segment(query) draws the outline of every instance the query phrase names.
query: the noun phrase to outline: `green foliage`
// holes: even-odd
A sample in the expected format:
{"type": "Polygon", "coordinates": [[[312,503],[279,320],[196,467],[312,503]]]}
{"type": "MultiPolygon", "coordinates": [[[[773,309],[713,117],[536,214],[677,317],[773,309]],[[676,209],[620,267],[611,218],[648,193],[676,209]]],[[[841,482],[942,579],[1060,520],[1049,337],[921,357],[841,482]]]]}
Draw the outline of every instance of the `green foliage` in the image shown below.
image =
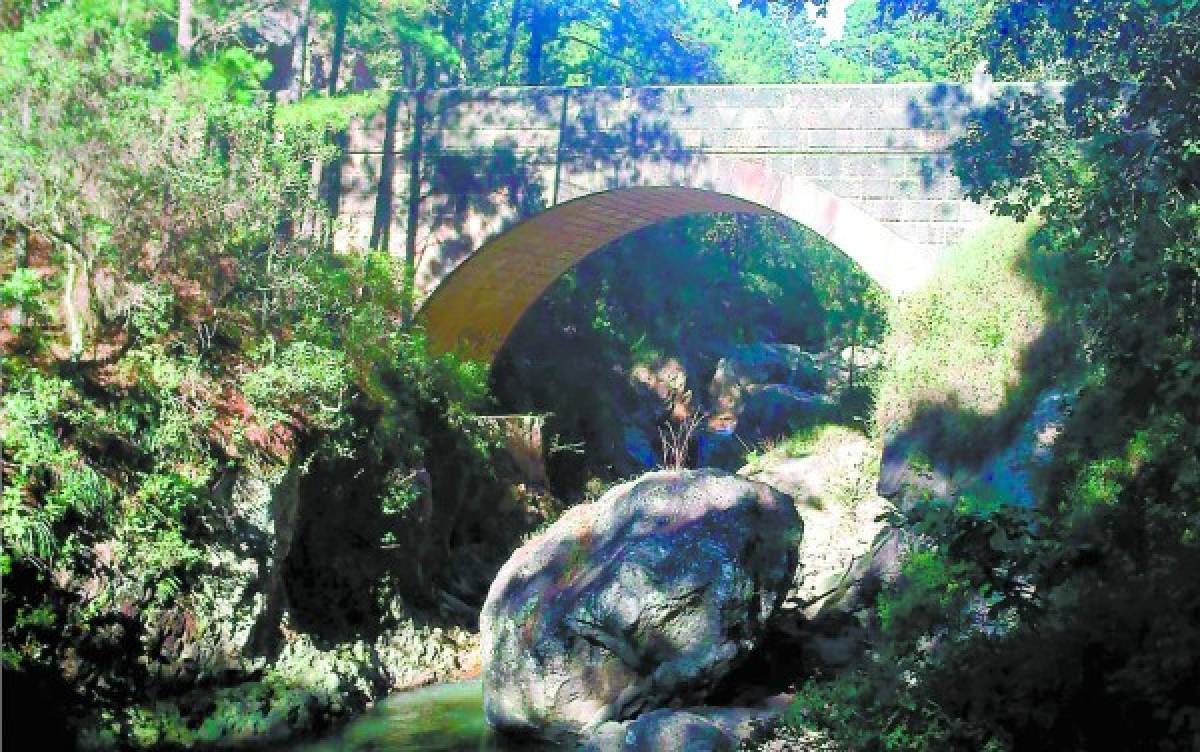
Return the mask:
{"type": "Polygon", "coordinates": [[[23,314],[29,316],[45,315],[45,307],[43,303],[43,297],[45,293],[45,285],[42,279],[32,270],[23,268],[14,270],[12,274],[0,285],[0,306],[7,308],[12,307],[16,308],[23,314]]]}
{"type": "MultiPolygon", "coordinates": [[[[1039,509],[1016,510],[1003,499],[928,499],[895,521],[920,541],[896,586],[881,596],[876,612],[889,632],[863,674],[831,684],[813,684],[802,697],[800,725],[815,726],[855,748],[884,748],[898,731],[910,746],[928,729],[942,729],[920,743],[933,748],[978,748],[986,742],[1005,749],[1101,748],[1187,750],[1200,742],[1200,593],[1193,573],[1199,560],[1200,424],[1194,368],[1197,339],[1198,216],[1195,97],[1200,24],[1195,3],[996,3],[987,19],[998,30],[985,50],[997,75],[1014,78],[1054,72],[1071,82],[1061,98],[1030,91],[1004,99],[980,115],[956,150],[958,168],[974,195],[991,198],[1000,212],[1019,218],[1036,215],[1035,254],[1019,270],[1049,314],[1072,332],[1073,363],[1084,372],[1082,392],[1058,441],[1047,494],[1039,509]],[[833,713],[825,703],[832,698],[849,704],[833,713]],[[889,694],[903,679],[907,691],[889,694]],[[917,659],[902,657],[916,644],[917,659]]],[[[902,317],[897,329],[955,334],[936,313],[954,311],[953,327],[968,331],[973,352],[1002,354],[1001,362],[1014,363],[1012,344],[1026,349],[1017,384],[1005,387],[1004,404],[1016,404],[1040,381],[1043,352],[1007,339],[1004,325],[975,326],[970,304],[939,307],[934,300],[917,308],[931,315],[902,317]]],[[[1004,421],[1004,409],[983,423],[967,403],[945,411],[960,442],[1004,421]]],[[[894,396],[923,381],[913,361],[888,381],[894,396]]],[[[1001,394],[980,364],[996,360],[972,361],[988,396],[1001,394]]],[[[959,355],[923,371],[940,378],[962,359],[959,355]]],[[[944,278],[928,298],[954,294],[944,278]]],[[[995,294],[992,304],[1003,309],[1013,295],[995,294]]]]}
{"type": "MultiPolygon", "coordinates": [[[[1047,505],[1027,514],[993,498],[930,499],[894,520],[918,540],[896,586],[882,594],[873,612],[882,645],[862,672],[801,691],[796,723],[819,728],[854,749],[1194,748],[1199,734],[1200,509],[1197,329],[1200,24],[1194,2],[855,2],[843,41],[819,50],[804,12],[776,6],[761,14],[722,2],[329,0],[311,5],[312,48],[342,50],[334,72],[301,55],[290,73],[253,3],[196,3],[193,47],[172,39],[180,7],[156,0],[19,3],[0,12],[0,228],[19,268],[5,267],[0,299],[15,336],[0,368],[5,671],[57,677],[87,637],[118,623],[135,631],[162,606],[188,604],[222,514],[216,488],[246,466],[291,463],[334,501],[319,520],[356,545],[440,549],[472,538],[470,497],[495,499],[487,457],[493,440],[474,417],[489,404],[485,366],[429,355],[420,330],[407,323],[407,269],[384,254],[331,253],[329,208],[312,176],[341,156],[335,135],[385,106],[381,87],[511,83],[777,82],[798,78],[869,81],[965,79],[985,54],[998,78],[1057,76],[1072,82],[1062,101],[1029,93],[1001,102],[970,128],[955,160],[971,192],[1018,219],[1036,214],[1036,230],[1005,225],[953,258],[932,289],[897,310],[877,417],[889,429],[932,421],[931,459],[982,452],[999,441],[1053,374],[1072,362],[1064,342],[1081,341],[1088,381],[1058,449],[1047,505]],[[439,492],[426,528],[415,523],[430,485],[439,492]]],[[[593,461],[618,448],[631,368],[686,349],[702,381],[723,349],[743,341],[789,341],[827,349],[874,343],[882,334],[880,297],[830,249],[771,223],[724,217],[687,220],[629,238],[567,277],[523,324],[528,359],[510,366],[524,389],[509,404],[555,404],[553,434],[588,441],[593,461]],[[616,395],[593,413],[597,393],[616,395]]],[[[145,711],[143,657],[119,645],[102,658],[86,653],[77,695],[41,703],[63,715],[96,707],[112,743],[147,746],[261,736],[307,710],[301,689],[266,683],[223,696],[198,732],[169,711],[145,711]]],[[[380,556],[361,567],[375,606],[399,567],[380,556]]],[[[843,436],[830,431],[794,437],[781,451],[803,453],[843,436]]],[[[313,570],[343,579],[335,554],[313,570]]]]}
{"type": "Polygon", "coordinates": [[[942,626],[945,616],[955,607],[961,610],[964,588],[961,582],[959,568],[947,561],[934,550],[919,549],[910,553],[901,570],[903,586],[879,600],[876,610],[883,633],[894,641],[911,640],[930,633],[934,628],[942,626]]]}
{"type": "Polygon", "coordinates": [[[349,374],[343,353],[303,341],[295,341],[286,345],[274,357],[260,356],[264,364],[245,374],[241,381],[241,389],[255,409],[270,422],[287,420],[291,416],[302,417],[315,429],[336,431],[344,421],[344,405],[349,389],[349,374]]]}
{"type": "MultiPolygon", "coordinates": [[[[334,156],[326,136],[384,102],[381,93],[316,98],[276,107],[262,87],[273,72],[260,47],[230,39],[226,23],[243,24],[235,9],[198,6],[200,41],[185,60],[163,39],[175,11],[157,4],[98,1],[39,6],[0,34],[0,93],[10,105],[0,115],[0,225],[5,252],[16,249],[17,269],[5,265],[0,300],[17,337],[1,363],[0,430],[3,470],[4,678],[52,693],[43,705],[74,718],[91,712],[114,719],[112,743],[154,745],[196,738],[131,710],[164,687],[148,674],[154,648],[103,642],[115,633],[134,640],[157,631],[156,614],[195,610],[198,583],[216,572],[212,554],[229,526],[224,479],[286,465],[339,478],[330,488],[405,532],[416,487],[404,470],[435,461],[457,466],[466,481],[480,475],[492,442],[473,417],[488,402],[484,366],[429,356],[420,331],[405,322],[404,269],[386,254],[330,253],[321,232],[328,220],[310,185],[312,162],[334,156]]],[[[297,706],[280,693],[266,693],[270,722],[247,733],[277,732],[297,706]]]]}
{"type": "Polygon", "coordinates": [[[197,70],[199,86],[206,96],[212,98],[228,98],[240,105],[251,105],[254,101],[256,91],[269,74],[272,67],[269,61],[259,59],[247,50],[239,48],[221,50],[205,61],[197,70]]]}
{"type": "MultiPolygon", "coordinates": [[[[1107,714],[1121,707],[1129,725],[1162,749],[1183,749],[1200,739],[1200,717],[1187,690],[1200,676],[1200,650],[1194,650],[1195,627],[1173,615],[1196,613],[1195,579],[1182,574],[1196,560],[1200,489],[1200,417],[1195,366],[1200,320],[1195,295],[1200,274],[1196,249],[1200,231],[1195,83],[1200,76],[1200,9],[1193,3],[1087,3],[1041,7],[999,6],[995,17],[1011,31],[989,48],[994,68],[1011,76],[1042,68],[1051,53],[1069,85],[1061,99],[1034,95],[1008,99],[981,116],[957,151],[958,167],[976,194],[995,198],[1002,211],[1021,217],[1035,211],[1044,219],[1047,242],[1076,283],[1060,293],[1060,306],[1080,323],[1091,376],[1062,440],[1055,475],[1053,514],[1045,535],[1058,546],[1059,566],[1032,567],[1028,576],[1051,603],[1047,613],[1030,626],[1054,630],[1063,641],[1096,639],[1100,661],[1078,646],[1064,647],[1059,671],[1090,670],[1107,689],[1097,701],[1107,714]]],[[[1099,740],[1109,725],[1077,731],[1064,706],[1051,723],[1059,734],[1080,733],[1099,740]]],[[[1086,697],[1090,690],[1077,686],[1070,691],[1086,697]]]]}
{"type": "MultiPolygon", "coordinates": [[[[123,563],[98,599],[86,604],[77,617],[86,619],[125,597],[159,604],[170,601],[177,593],[184,572],[199,561],[199,551],[185,533],[188,517],[202,507],[200,482],[208,477],[197,465],[208,464],[195,445],[194,427],[174,404],[129,400],[105,407],[79,393],[71,381],[42,375],[9,359],[4,370],[8,388],[0,408],[6,466],[3,501],[4,571],[28,576],[28,569],[65,573],[86,572],[90,568],[96,543],[111,539],[111,555],[123,563]],[[118,471],[105,455],[104,447],[119,441],[133,451],[126,483],[114,482],[118,471]],[[131,433],[109,433],[125,425],[131,433]]],[[[54,645],[30,646],[46,620],[32,615],[54,613],[54,620],[63,620],[58,599],[44,600],[19,588],[6,594],[5,609],[15,617],[6,626],[5,662],[17,670],[49,659],[54,645]]]]}
{"type": "Polygon", "coordinates": [[[237,739],[286,737],[292,728],[311,728],[329,721],[319,709],[319,704],[328,704],[332,698],[319,696],[315,690],[294,684],[270,673],[261,680],[245,683],[235,687],[221,687],[209,691],[200,717],[185,717],[178,704],[167,702],[149,703],[125,709],[120,715],[107,711],[99,711],[96,725],[81,740],[81,747],[89,749],[109,749],[122,740],[136,748],[157,749],[220,747],[235,744],[237,739]]]}
{"type": "Polygon", "coordinates": [[[590,472],[610,479],[633,471],[624,455],[622,430],[640,405],[629,376],[635,368],[677,357],[684,362],[696,403],[701,402],[718,360],[739,344],[767,342],[797,343],[817,352],[839,352],[849,346],[872,346],[883,334],[883,294],[839,251],[802,227],[740,214],[684,218],[634,233],[590,257],[557,283],[524,318],[497,359],[493,380],[499,400],[512,410],[550,412],[546,430],[569,443],[585,442],[589,457],[561,454],[551,457],[551,470],[573,492],[584,485],[590,472]]]}
{"type": "Polygon", "coordinates": [[[1052,547],[1033,534],[1031,512],[1008,505],[1005,501],[964,495],[954,499],[931,498],[902,515],[894,514],[891,523],[906,531],[909,542],[897,578],[878,595],[870,616],[877,629],[874,649],[860,668],[829,680],[811,679],[803,686],[787,715],[790,727],[820,735],[838,745],[861,750],[1024,749],[1029,747],[1011,744],[1013,737],[986,712],[972,713],[973,703],[990,706],[994,699],[962,692],[984,668],[978,654],[1012,649],[1019,639],[1021,624],[1043,607],[1025,575],[1032,556],[1052,558],[1052,547]]]}
{"type": "Polygon", "coordinates": [[[312,97],[278,107],[275,112],[275,124],[290,135],[301,136],[305,134],[329,134],[346,129],[356,117],[367,117],[379,111],[386,101],[383,91],[374,91],[333,97],[312,97]]]}
{"type": "MultiPolygon", "coordinates": [[[[478,85],[505,84],[628,85],[670,83],[784,82],[801,76],[816,78],[820,66],[816,59],[818,33],[805,12],[776,7],[766,14],[732,6],[722,0],[672,0],[668,2],[575,0],[504,0],[471,3],[470,7],[427,8],[427,18],[436,19],[449,48],[437,65],[452,81],[478,85]]],[[[368,53],[380,60],[379,69],[391,71],[403,67],[376,51],[368,53]]],[[[378,32],[366,26],[355,34],[371,50],[368,40],[378,39],[378,32]]],[[[436,40],[425,49],[443,49],[443,42],[436,40]]]]}
{"type": "Polygon", "coordinates": [[[784,83],[818,78],[820,73],[817,55],[819,32],[804,13],[776,7],[764,15],[746,9],[732,8],[730,4],[721,0],[688,3],[686,24],[698,44],[707,48],[714,69],[711,83],[784,83]]]}
{"type": "Polygon", "coordinates": [[[3,493],[4,569],[10,570],[14,559],[28,558],[48,568],[61,556],[73,554],[63,528],[65,522],[90,519],[103,512],[115,495],[112,486],[78,450],[62,440],[62,432],[78,430],[91,420],[92,406],[79,400],[65,380],[43,377],[35,372],[5,368],[6,389],[0,407],[0,424],[7,463],[3,493]]]}
{"type": "Polygon", "coordinates": [[[821,52],[820,59],[830,81],[848,83],[861,83],[924,81],[968,81],[981,58],[978,51],[984,37],[989,31],[990,13],[995,4],[992,0],[936,0],[932,2],[894,2],[870,0],[856,0],[847,7],[843,36],[821,52]]]}
{"type": "Polygon", "coordinates": [[[865,752],[927,752],[931,750],[954,750],[988,752],[1002,752],[1007,748],[1002,741],[956,718],[930,699],[923,682],[927,660],[911,655],[895,655],[861,669],[844,674],[826,682],[811,679],[800,687],[784,718],[803,748],[847,749],[865,752]]]}
{"type": "Polygon", "coordinates": [[[890,329],[883,346],[887,358],[877,390],[875,424],[888,436],[914,427],[926,434],[926,450],[935,449],[942,460],[953,463],[978,458],[1006,442],[1014,423],[1024,417],[1037,393],[1069,371],[1073,353],[1062,345],[1070,325],[1061,321],[1054,303],[1054,291],[1064,283],[1055,274],[1032,220],[1022,226],[1007,220],[997,220],[953,249],[942,262],[929,286],[899,302],[890,315],[890,329]]]}
{"type": "MultiPolygon", "coordinates": [[[[419,69],[426,71],[431,83],[439,70],[455,77],[463,72],[467,64],[466,56],[476,54],[475,39],[462,37],[461,25],[472,21],[462,18],[460,9],[446,4],[419,0],[319,0],[313,3],[315,21],[328,38],[337,38],[340,18],[344,24],[340,34],[343,47],[343,69],[350,60],[362,60],[373,76],[377,77],[384,88],[417,87],[427,83],[417,79],[419,69]]],[[[342,71],[342,79],[351,85],[341,88],[356,91],[362,84],[354,80],[361,70],[342,71]]],[[[487,11],[497,7],[498,3],[484,2],[487,11]]]]}

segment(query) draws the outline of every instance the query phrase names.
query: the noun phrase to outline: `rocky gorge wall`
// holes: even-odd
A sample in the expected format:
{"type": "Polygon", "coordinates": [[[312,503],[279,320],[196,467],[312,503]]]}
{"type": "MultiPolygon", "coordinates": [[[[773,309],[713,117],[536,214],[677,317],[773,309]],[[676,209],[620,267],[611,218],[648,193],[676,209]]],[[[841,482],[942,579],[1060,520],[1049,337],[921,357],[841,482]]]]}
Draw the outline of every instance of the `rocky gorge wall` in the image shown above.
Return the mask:
{"type": "MultiPolygon", "coordinates": [[[[377,627],[362,634],[332,639],[297,623],[295,575],[288,571],[291,562],[314,543],[303,527],[306,507],[325,501],[296,464],[228,474],[215,494],[219,513],[211,517],[202,569],[171,606],[152,613],[131,614],[107,633],[93,635],[68,656],[65,674],[84,688],[134,680],[139,685],[130,700],[138,705],[119,717],[103,707],[81,723],[84,748],[106,748],[124,737],[142,747],[165,748],[198,744],[224,746],[243,740],[277,741],[326,728],[335,720],[394,690],[471,673],[476,640],[471,630],[435,615],[432,619],[409,607],[400,591],[385,592],[386,612],[377,627]],[[137,670],[115,672],[104,656],[137,663],[137,670]]],[[[341,609],[327,592],[327,616],[335,624],[341,609]]]]}
{"type": "MultiPolygon", "coordinates": [[[[356,470],[307,454],[302,446],[282,461],[245,461],[221,475],[195,538],[203,556],[169,602],[151,610],[128,601],[103,628],[68,636],[58,663],[84,707],[68,719],[82,749],[131,747],[161,749],[274,744],[321,731],[394,691],[478,675],[477,612],[492,575],[520,536],[551,512],[553,501],[505,478],[509,470],[497,455],[497,479],[478,488],[451,485],[436,462],[424,484],[439,484],[436,505],[432,494],[389,516],[379,497],[378,481],[396,468],[365,466],[356,470]],[[486,530],[469,522],[487,519],[486,530]],[[395,530],[411,533],[390,538],[395,530]]],[[[85,604],[106,587],[105,578],[118,575],[122,564],[104,547],[95,580],[63,583],[85,604]]]]}

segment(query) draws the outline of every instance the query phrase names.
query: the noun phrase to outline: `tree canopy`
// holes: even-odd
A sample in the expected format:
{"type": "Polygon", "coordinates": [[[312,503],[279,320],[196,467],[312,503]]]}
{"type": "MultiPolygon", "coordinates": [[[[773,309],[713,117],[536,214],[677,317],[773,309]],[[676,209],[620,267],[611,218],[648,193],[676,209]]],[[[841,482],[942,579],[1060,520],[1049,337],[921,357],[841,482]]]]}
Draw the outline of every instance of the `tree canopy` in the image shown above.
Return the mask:
{"type": "MultiPolygon", "coordinates": [[[[8,724],[16,707],[91,718],[110,746],[154,746],[167,737],[145,729],[143,709],[188,684],[150,674],[148,653],[177,638],[164,624],[195,636],[215,611],[210,590],[239,520],[227,503],[231,478],[253,470],[276,480],[295,472],[321,481],[320,522],[365,564],[343,568],[340,550],[303,570],[346,598],[330,606],[311,582],[292,593],[330,644],[362,634],[413,605],[471,612],[451,590],[488,567],[477,550],[511,543],[490,523],[494,501],[512,491],[496,476],[495,437],[478,415],[494,408],[485,366],[428,352],[412,311],[413,237],[398,258],[383,252],[390,227],[377,226],[365,247],[333,251],[350,122],[420,106],[422,90],[456,86],[580,86],[739,83],[965,81],[985,72],[997,80],[1033,82],[974,113],[951,156],[966,193],[1030,227],[1030,252],[1004,251],[1004,272],[1036,285],[1048,338],[1024,353],[1027,376],[1042,358],[1055,365],[1075,405],[1056,443],[1043,504],[1027,509],[974,488],[897,507],[890,522],[912,542],[897,582],[881,590],[866,619],[874,632],[872,658],[844,677],[804,681],[789,720],[854,749],[1196,749],[1200,742],[1200,240],[1200,4],[1194,0],[854,0],[841,39],[828,44],[800,0],[280,0],[15,0],[0,7],[0,309],[4,660],[8,724]]],[[[830,346],[880,338],[879,302],[856,274],[825,278],[813,271],[828,252],[777,226],[729,218],[693,218],[628,238],[563,280],[518,335],[590,355],[629,356],[742,329],[830,346]],[[662,247],[669,266],[659,277],[630,280],[644,251],[662,247]],[[729,306],[665,322],[718,293],[729,306]]],[[[945,332],[962,312],[945,312],[936,291],[895,320],[941,317],[932,328],[945,332]]],[[[576,372],[564,366],[533,373],[526,362],[513,368],[545,394],[576,372]]],[[[578,423],[600,380],[576,384],[566,422],[578,423]]],[[[1007,390],[1005,420],[1029,413],[1027,383],[1007,390]]],[[[973,427],[990,418],[948,403],[937,407],[973,427]]],[[[203,701],[184,727],[205,728],[203,701]]],[[[1019,325],[1020,305],[1002,311],[1019,325]]]]}

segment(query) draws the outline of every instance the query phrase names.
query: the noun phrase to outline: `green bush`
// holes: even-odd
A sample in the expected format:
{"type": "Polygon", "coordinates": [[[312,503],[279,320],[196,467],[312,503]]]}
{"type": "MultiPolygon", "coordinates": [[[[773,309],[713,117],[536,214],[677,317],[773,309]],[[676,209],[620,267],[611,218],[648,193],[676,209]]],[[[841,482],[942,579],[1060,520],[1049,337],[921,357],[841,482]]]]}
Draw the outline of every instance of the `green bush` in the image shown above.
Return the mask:
{"type": "MultiPolygon", "coordinates": [[[[114,745],[153,745],[179,739],[132,710],[173,686],[154,677],[154,645],[111,643],[113,633],[135,641],[157,633],[163,612],[202,621],[199,583],[214,570],[213,552],[231,544],[225,481],[242,473],[282,474],[285,466],[335,478],[324,490],[365,519],[387,518],[393,534],[420,535],[405,509],[423,488],[413,483],[413,470],[438,463],[469,481],[485,473],[491,440],[473,418],[487,403],[485,367],[429,354],[421,330],[407,323],[405,270],[385,253],[334,253],[319,230],[330,225],[324,208],[310,190],[311,163],[335,156],[326,135],[383,103],[377,94],[276,106],[259,86],[271,65],[240,45],[202,51],[189,61],[162,46],[170,9],[158,2],[96,2],[39,5],[0,21],[0,97],[10,104],[0,116],[0,254],[14,253],[17,269],[1,261],[0,308],[21,313],[0,360],[0,434],[4,660],[7,698],[26,695],[61,718],[108,713],[114,745]]],[[[354,535],[383,535],[354,519],[345,522],[354,535]]],[[[262,701],[286,714],[289,701],[271,695],[262,701]]]]}
{"type": "Polygon", "coordinates": [[[1063,376],[1074,358],[1055,308],[1055,280],[1052,261],[1033,219],[1022,224],[999,219],[953,248],[942,261],[931,283],[897,304],[889,316],[890,330],[884,342],[885,359],[875,402],[875,425],[886,436],[915,428],[928,434],[931,450],[943,461],[969,460],[985,455],[1008,438],[1007,433],[1028,412],[1037,393],[1063,376]]]}

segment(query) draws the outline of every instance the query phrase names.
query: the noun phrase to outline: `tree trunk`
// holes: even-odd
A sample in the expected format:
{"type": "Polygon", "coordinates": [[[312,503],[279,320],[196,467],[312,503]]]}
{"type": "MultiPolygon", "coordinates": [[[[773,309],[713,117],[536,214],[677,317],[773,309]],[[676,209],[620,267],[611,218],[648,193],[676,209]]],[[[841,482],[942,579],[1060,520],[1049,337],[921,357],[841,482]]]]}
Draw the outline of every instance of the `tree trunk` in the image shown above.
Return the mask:
{"type": "MultiPolygon", "coordinates": [[[[628,17],[631,11],[627,0],[619,0],[615,13],[612,17],[611,30],[611,41],[608,47],[613,56],[622,61],[627,57],[626,50],[629,40],[629,31],[628,17]]],[[[623,73],[628,73],[628,65],[625,65],[623,73]]],[[[630,83],[627,79],[620,83],[630,83]]]]}
{"type": "Polygon", "coordinates": [[[324,167],[321,174],[321,180],[320,195],[329,215],[330,224],[337,219],[340,207],[340,199],[342,188],[342,171],[348,146],[348,131],[338,131],[332,135],[332,141],[338,152],[324,167]]]}
{"type": "Polygon", "coordinates": [[[466,84],[475,84],[479,82],[478,77],[479,70],[474,48],[472,43],[475,37],[475,22],[480,14],[475,3],[465,2],[463,16],[460,20],[459,27],[461,42],[459,50],[463,62],[464,76],[466,84]]]}
{"type": "Polygon", "coordinates": [[[542,83],[542,68],[545,39],[545,26],[550,11],[544,6],[535,7],[531,16],[530,27],[530,42],[527,57],[526,85],[538,85],[542,83]]]}
{"type": "Polygon", "coordinates": [[[522,0],[513,0],[513,6],[509,21],[504,50],[501,63],[501,84],[510,84],[509,72],[515,47],[516,32],[519,26],[520,15],[522,6],[522,0]]]}
{"type": "Polygon", "coordinates": [[[194,43],[193,28],[193,0],[180,0],[176,42],[182,57],[186,59],[190,56],[194,43]]]}
{"type": "Polygon", "coordinates": [[[311,14],[311,0],[302,0],[299,12],[299,24],[293,42],[291,79],[287,91],[287,101],[296,103],[301,97],[304,90],[303,83],[306,70],[309,33],[311,14]]]}
{"type": "Polygon", "coordinates": [[[422,161],[424,157],[424,123],[426,116],[426,89],[418,89],[415,94],[412,121],[412,138],[409,148],[408,160],[409,168],[408,204],[406,222],[404,301],[404,315],[406,320],[411,320],[413,315],[414,288],[417,259],[417,237],[420,214],[422,179],[422,161]]]}
{"type": "Polygon", "coordinates": [[[349,0],[344,0],[334,5],[335,17],[335,25],[327,92],[329,96],[336,96],[340,70],[342,64],[344,52],[345,36],[350,8],[349,0]]]}
{"type": "MultiPolygon", "coordinates": [[[[341,176],[348,139],[346,131],[339,131],[332,136],[333,143],[338,149],[338,154],[321,170],[320,187],[320,195],[329,215],[329,231],[326,243],[332,246],[332,223],[338,217],[341,188],[341,176]]],[[[350,0],[345,0],[335,5],[335,25],[327,92],[330,97],[337,95],[339,75],[343,60],[346,28],[350,9],[350,0]]]]}
{"type": "Polygon", "coordinates": [[[399,92],[391,92],[385,114],[385,131],[381,164],[381,173],[377,192],[370,246],[371,250],[387,250],[390,245],[390,231],[393,218],[393,206],[394,178],[396,157],[395,152],[395,132],[401,98],[399,92]]]}
{"type": "MultiPolygon", "coordinates": [[[[462,2],[455,5],[455,10],[447,11],[442,21],[442,32],[444,37],[449,44],[461,52],[465,43],[461,33],[462,29],[462,14],[466,2],[462,2]]],[[[456,70],[447,70],[447,82],[450,86],[462,82],[461,68],[456,70]]]]}

